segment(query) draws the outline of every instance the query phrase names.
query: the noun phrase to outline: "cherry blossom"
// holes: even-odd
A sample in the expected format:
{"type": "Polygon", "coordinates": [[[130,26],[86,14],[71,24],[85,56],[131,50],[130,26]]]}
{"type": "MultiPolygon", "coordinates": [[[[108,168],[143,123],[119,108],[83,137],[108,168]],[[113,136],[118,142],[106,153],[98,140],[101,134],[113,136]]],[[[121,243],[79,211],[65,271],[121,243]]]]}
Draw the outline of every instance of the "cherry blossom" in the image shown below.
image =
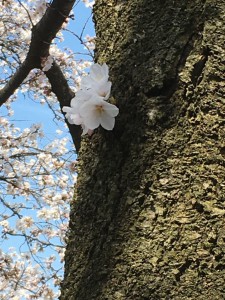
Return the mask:
{"type": "Polygon", "coordinates": [[[97,63],[91,66],[89,75],[85,76],[81,81],[80,88],[77,92],[75,97],[71,101],[71,107],[63,107],[63,111],[68,120],[72,124],[81,125],[83,129],[83,134],[87,134],[89,130],[93,130],[97,128],[101,125],[104,129],[109,130],[113,130],[115,123],[115,117],[119,114],[119,109],[113,104],[108,103],[107,101],[110,95],[112,82],[108,81],[109,75],[109,71],[108,67],[104,62],[103,66],[97,63]]]}
{"type": "Polygon", "coordinates": [[[52,56],[49,55],[46,59],[43,59],[42,68],[43,66],[42,71],[46,72],[47,71],[52,67],[53,61],[54,61],[52,56]]]}
{"type": "Polygon", "coordinates": [[[81,90],[82,88],[86,88],[88,89],[93,87],[94,86],[98,87],[106,83],[107,83],[109,76],[109,69],[105,62],[103,65],[96,63],[91,66],[89,75],[82,78],[81,85],[81,90]]]}
{"type": "Polygon", "coordinates": [[[93,7],[93,6],[95,3],[95,1],[86,0],[82,0],[84,3],[86,7],[93,7]]]}
{"type": "Polygon", "coordinates": [[[93,96],[90,100],[85,102],[80,108],[80,114],[86,127],[92,130],[96,128],[100,125],[105,129],[108,130],[112,130],[115,124],[115,117],[118,115],[119,111],[117,107],[116,106],[105,101],[100,97],[97,97],[93,96]]]}

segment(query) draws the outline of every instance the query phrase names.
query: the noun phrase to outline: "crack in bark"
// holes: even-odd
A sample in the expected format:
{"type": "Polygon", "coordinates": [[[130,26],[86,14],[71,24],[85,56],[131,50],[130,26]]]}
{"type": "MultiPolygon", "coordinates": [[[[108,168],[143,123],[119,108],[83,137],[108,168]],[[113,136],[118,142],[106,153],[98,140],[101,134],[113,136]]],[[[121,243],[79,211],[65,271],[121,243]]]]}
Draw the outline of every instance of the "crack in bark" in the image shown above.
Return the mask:
{"type": "Polygon", "coordinates": [[[199,61],[194,64],[191,76],[191,80],[194,86],[195,87],[200,84],[201,80],[202,82],[205,67],[208,60],[209,54],[210,56],[210,51],[209,47],[204,47],[202,50],[202,55],[199,61]]]}
{"type": "Polygon", "coordinates": [[[194,43],[197,37],[196,31],[195,33],[191,33],[187,41],[183,47],[183,49],[176,67],[175,76],[171,78],[166,78],[163,83],[163,86],[161,87],[156,86],[151,89],[147,94],[146,92],[146,96],[151,97],[157,97],[162,96],[166,98],[166,99],[170,99],[174,93],[176,91],[179,80],[179,73],[184,66],[186,62],[188,57],[194,46],[194,43]]]}
{"type": "Polygon", "coordinates": [[[186,272],[191,265],[192,264],[192,260],[188,259],[186,259],[186,261],[178,268],[179,272],[179,273],[175,275],[176,280],[179,281],[180,281],[181,276],[186,272]]]}

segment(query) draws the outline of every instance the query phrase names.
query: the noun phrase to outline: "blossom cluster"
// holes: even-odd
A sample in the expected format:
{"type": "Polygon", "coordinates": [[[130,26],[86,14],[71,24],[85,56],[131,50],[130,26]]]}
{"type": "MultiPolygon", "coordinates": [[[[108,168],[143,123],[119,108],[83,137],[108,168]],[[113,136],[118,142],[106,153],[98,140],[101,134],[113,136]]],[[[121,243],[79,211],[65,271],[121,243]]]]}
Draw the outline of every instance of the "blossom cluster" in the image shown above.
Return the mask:
{"type": "Polygon", "coordinates": [[[47,72],[52,67],[54,59],[53,58],[50,54],[49,56],[44,59],[43,58],[42,65],[42,71],[47,72]]]}
{"type": "MultiPolygon", "coordinates": [[[[56,131],[57,137],[51,132],[43,131],[40,124],[35,124],[35,118],[40,117],[38,122],[42,122],[42,117],[34,108],[40,103],[49,107],[53,111],[54,123],[57,122],[61,129],[67,131],[67,127],[62,125],[58,120],[62,115],[56,98],[52,92],[47,78],[44,72],[50,70],[53,60],[59,65],[69,84],[75,92],[86,70],[91,65],[94,37],[85,37],[78,35],[77,41],[84,47],[84,51],[86,59],[79,55],[77,48],[71,49],[65,48],[60,44],[63,40],[63,33],[67,30],[68,22],[65,22],[62,31],[58,33],[54,42],[51,46],[49,56],[44,58],[42,62],[42,69],[33,69],[20,87],[1,109],[0,124],[0,231],[1,235],[0,264],[0,299],[9,300],[29,300],[33,299],[44,300],[53,300],[58,298],[59,294],[58,287],[63,275],[63,261],[65,246],[65,234],[68,226],[70,201],[73,197],[73,190],[76,179],[76,158],[72,147],[68,141],[68,135],[60,130],[56,131]],[[33,114],[28,114],[30,101],[35,102],[32,110],[33,114]],[[21,94],[26,100],[26,105],[21,104],[21,94]],[[28,128],[23,124],[30,120],[32,125],[28,128]],[[15,245],[14,250],[10,245],[15,245]]],[[[1,53],[0,64],[0,89],[4,86],[23,62],[27,54],[31,38],[31,28],[39,22],[49,5],[47,0],[20,0],[5,0],[0,6],[0,49],[1,53]]],[[[85,5],[90,7],[95,1],[84,1],[85,5]]],[[[75,36],[73,32],[68,30],[68,34],[75,36]]],[[[48,128],[52,127],[49,120],[48,128]]],[[[75,15],[77,7],[73,8],[75,15]]],[[[77,47],[79,43],[73,43],[77,47]]]]}
{"type": "Polygon", "coordinates": [[[95,3],[95,1],[86,0],[82,0],[84,3],[86,7],[88,7],[92,8],[95,3]]]}
{"type": "MultiPolygon", "coordinates": [[[[9,300],[29,300],[33,299],[44,300],[49,300],[58,299],[59,292],[55,291],[47,284],[45,282],[42,268],[38,263],[32,264],[31,261],[31,255],[28,253],[18,254],[12,246],[5,254],[0,248],[0,266],[1,264],[0,273],[0,299],[9,300]]],[[[46,259],[46,263],[51,268],[53,264],[54,258],[53,256],[46,259]]]]}
{"type": "Polygon", "coordinates": [[[115,123],[115,117],[119,114],[119,109],[115,105],[108,102],[110,96],[111,88],[112,83],[108,80],[109,76],[108,67],[104,62],[103,66],[97,63],[91,66],[89,75],[85,76],[81,81],[80,88],[77,92],[75,97],[71,101],[71,107],[63,107],[63,112],[65,112],[68,120],[71,124],[81,125],[83,129],[83,135],[95,129],[101,125],[104,129],[109,130],[113,130],[115,123]]]}
{"type": "MultiPolygon", "coordinates": [[[[35,124],[31,127],[22,130],[11,123],[3,116],[0,120],[0,217],[1,245],[4,246],[4,240],[16,238],[20,253],[17,249],[7,251],[7,267],[4,272],[0,272],[0,298],[13,300],[20,299],[32,299],[32,294],[36,295],[38,299],[57,299],[49,283],[54,277],[54,284],[58,284],[62,276],[62,264],[57,264],[57,269],[52,261],[50,265],[50,258],[54,255],[54,261],[63,261],[65,243],[64,239],[68,224],[69,214],[69,203],[73,196],[73,186],[76,180],[74,172],[75,158],[68,150],[68,142],[66,138],[60,138],[46,144],[44,134],[39,124],[35,124]],[[44,252],[51,250],[51,257],[44,252]],[[8,279],[11,273],[12,279],[8,279]]],[[[4,254],[0,250],[0,264],[5,261],[4,254]]],[[[59,130],[58,134],[63,135],[59,130]]]]}

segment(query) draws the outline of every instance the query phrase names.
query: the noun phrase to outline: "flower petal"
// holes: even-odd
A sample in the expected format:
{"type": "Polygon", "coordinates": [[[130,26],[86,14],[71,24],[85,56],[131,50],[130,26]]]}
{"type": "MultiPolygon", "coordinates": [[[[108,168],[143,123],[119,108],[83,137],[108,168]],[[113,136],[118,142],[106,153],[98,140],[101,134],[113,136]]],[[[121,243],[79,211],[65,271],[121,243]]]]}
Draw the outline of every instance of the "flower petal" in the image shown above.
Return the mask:
{"type": "Polygon", "coordinates": [[[119,109],[114,105],[106,101],[110,95],[112,82],[108,81],[109,74],[108,66],[105,64],[102,65],[98,64],[93,64],[90,69],[90,74],[85,77],[81,80],[81,88],[77,92],[75,97],[71,101],[71,107],[63,107],[63,111],[65,112],[69,122],[73,124],[81,125],[83,129],[83,134],[92,131],[100,125],[107,130],[112,130],[115,124],[115,117],[119,114],[119,109]]]}
{"type": "Polygon", "coordinates": [[[96,84],[93,88],[96,93],[101,97],[102,97],[106,100],[108,99],[111,91],[111,87],[112,83],[109,81],[99,84],[96,84]]]}
{"type": "Polygon", "coordinates": [[[74,124],[77,125],[81,125],[83,122],[83,118],[78,114],[71,114],[70,117],[73,121],[74,124]]]}
{"type": "Polygon", "coordinates": [[[66,115],[66,117],[68,121],[70,124],[74,124],[74,122],[72,118],[71,119],[71,115],[66,115]]]}
{"type": "Polygon", "coordinates": [[[108,73],[108,67],[105,63],[102,65],[101,65],[97,63],[95,64],[93,64],[90,69],[90,77],[96,81],[98,82],[103,81],[107,81],[109,76],[108,73]]]}
{"type": "Polygon", "coordinates": [[[100,125],[100,120],[98,111],[96,109],[96,102],[98,105],[98,101],[97,101],[93,99],[93,100],[86,101],[80,108],[80,114],[83,119],[83,121],[84,125],[88,127],[88,129],[92,129],[92,130],[96,128],[100,125]]]}
{"type": "Polygon", "coordinates": [[[88,114],[83,118],[83,122],[84,124],[87,128],[92,130],[96,128],[100,125],[100,119],[99,117],[95,112],[94,110],[91,114],[91,112],[88,114]]]}
{"type": "Polygon", "coordinates": [[[114,117],[118,115],[119,111],[119,110],[116,106],[105,101],[104,102],[104,111],[109,115],[112,117],[114,117]]]}
{"type": "Polygon", "coordinates": [[[64,106],[63,108],[62,106],[62,111],[66,113],[71,113],[72,111],[71,107],[64,106]]]}
{"type": "Polygon", "coordinates": [[[109,114],[103,113],[102,112],[100,119],[100,123],[103,128],[107,130],[112,130],[114,128],[115,122],[115,118],[108,115],[109,114]]]}
{"type": "Polygon", "coordinates": [[[82,135],[82,136],[88,133],[89,129],[83,124],[81,124],[83,130],[82,135]]]}
{"type": "Polygon", "coordinates": [[[95,81],[88,75],[84,77],[83,77],[80,84],[81,89],[88,89],[92,87],[94,84],[95,86],[95,81]]]}

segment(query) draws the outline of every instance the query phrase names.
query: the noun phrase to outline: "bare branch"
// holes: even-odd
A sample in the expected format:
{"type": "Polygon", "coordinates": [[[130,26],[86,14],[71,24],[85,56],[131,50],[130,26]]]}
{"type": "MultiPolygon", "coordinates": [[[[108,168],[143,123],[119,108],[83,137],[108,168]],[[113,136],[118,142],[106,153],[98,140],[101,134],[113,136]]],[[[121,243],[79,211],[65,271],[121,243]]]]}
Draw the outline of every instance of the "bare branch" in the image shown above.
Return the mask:
{"type": "MultiPolygon", "coordinates": [[[[2,90],[0,90],[0,106],[5,103],[8,99],[22,83],[32,69],[37,68],[42,68],[41,64],[41,60],[49,55],[49,50],[51,43],[67,18],[68,18],[71,10],[74,4],[75,0],[53,0],[49,6],[41,20],[32,28],[32,37],[28,53],[26,59],[2,90]]],[[[71,100],[74,96],[74,94],[70,88],[59,66],[55,62],[53,66],[46,74],[49,80],[53,91],[57,97],[61,108],[64,106],[69,106],[71,100]]],[[[66,119],[65,119],[70,131],[77,151],[79,151],[81,138],[81,130],[80,126],[72,125],[68,123],[66,119]]]]}
{"type": "MultiPolygon", "coordinates": [[[[60,104],[61,110],[63,106],[70,106],[70,102],[73,97],[74,97],[74,93],[70,88],[60,68],[56,62],[55,61],[49,71],[45,72],[46,75],[49,80],[50,84],[51,84],[52,90],[55,94],[60,104]]],[[[73,125],[69,123],[65,117],[65,121],[67,124],[75,146],[77,151],[78,152],[80,148],[81,138],[81,126],[73,125]]]]}
{"type": "Polygon", "coordinates": [[[6,102],[7,100],[15,91],[22,83],[32,69],[32,65],[30,64],[29,60],[26,59],[16,72],[7,83],[4,88],[0,90],[0,106],[6,102]]]}

